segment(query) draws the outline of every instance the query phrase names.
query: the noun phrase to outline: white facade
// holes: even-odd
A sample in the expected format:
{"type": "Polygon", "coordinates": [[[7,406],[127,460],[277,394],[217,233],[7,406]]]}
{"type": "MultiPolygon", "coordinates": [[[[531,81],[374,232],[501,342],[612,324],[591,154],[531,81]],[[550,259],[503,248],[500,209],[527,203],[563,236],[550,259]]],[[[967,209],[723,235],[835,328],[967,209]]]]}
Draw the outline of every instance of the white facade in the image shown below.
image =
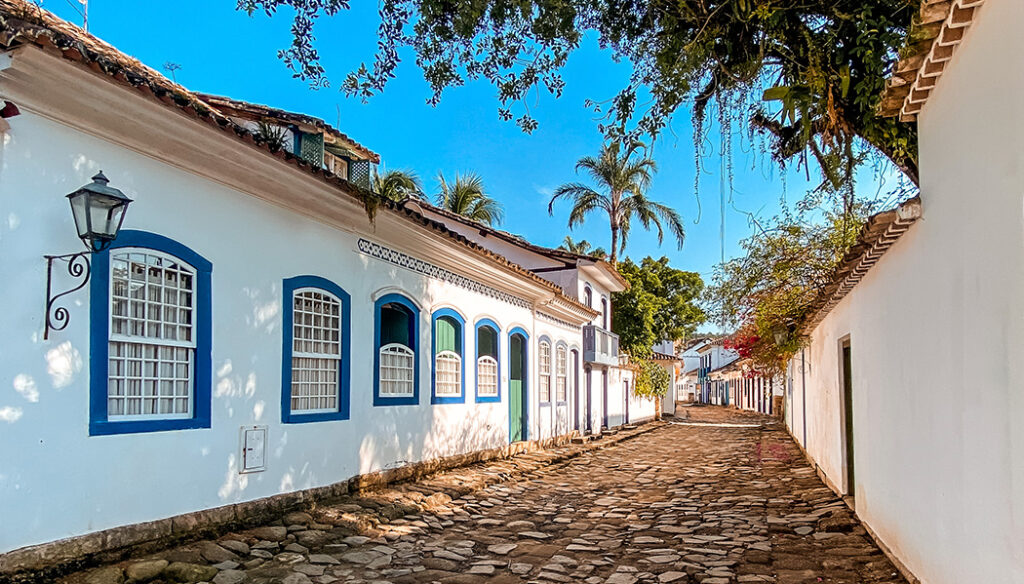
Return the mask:
{"type": "Polygon", "coordinates": [[[810,334],[810,345],[791,361],[787,390],[786,424],[827,478],[840,490],[852,496],[857,515],[913,574],[926,584],[953,584],[969,582],[1024,583],[1024,382],[1024,362],[1018,356],[1024,344],[1024,115],[1024,47],[1019,33],[1024,27],[1024,3],[999,0],[985,2],[919,116],[922,216],[810,334]],[[851,434],[846,433],[843,346],[849,345],[852,383],[851,434]]]}
{"type": "MultiPolygon", "coordinates": [[[[16,103],[21,112],[0,136],[0,279],[8,284],[0,324],[7,337],[0,363],[0,518],[19,529],[0,529],[0,553],[97,531],[335,483],[356,475],[438,457],[503,446],[515,439],[510,416],[510,336],[514,331],[526,336],[525,440],[564,435],[582,427],[575,388],[584,386],[580,327],[596,316],[524,270],[503,263],[395,210],[381,209],[371,224],[358,201],[306,171],[236,140],[234,136],[51,54],[29,47],[14,52],[10,66],[0,73],[0,98],[16,103]],[[97,363],[107,363],[108,338],[95,332],[107,324],[109,280],[95,272],[89,285],[61,300],[71,316],[67,327],[43,339],[47,271],[43,256],[81,250],[65,197],[101,170],[133,200],[126,217],[121,242],[166,240],[209,263],[208,305],[196,289],[193,326],[209,318],[210,341],[194,343],[186,423],[197,427],[147,432],[148,419],[134,430],[98,423],[89,406],[98,398],[106,418],[107,381],[90,382],[97,363]],[[294,277],[322,278],[346,293],[350,324],[339,330],[349,348],[339,358],[348,371],[347,419],[296,422],[285,413],[292,362],[285,357],[293,299],[284,292],[294,277]],[[390,295],[402,295],[418,313],[412,342],[419,389],[409,405],[376,405],[380,322],[376,306],[390,295]],[[448,310],[464,321],[461,336],[462,403],[433,403],[433,313],[448,310]],[[499,400],[487,401],[476,395],[475,323],[491,320],[498,329],[499,400]],[[242,473],[241,430],[265,425],[266,447],[262,471],[242,473]],[[551,400],[539,400],[541,340],[552,347],[551,400]],[[209,356],[208,376],[199,366],[209,356]]],[[[627,403],[623,384],[632,381],[629,370],[611,372],[606,400],[596,399],[591,415],[594,429],[607,419],[613,426],[654,406],[627,403]]],[[[77,285],[58,262],[54,271],[54,293],[77,285]]]]}
{"type": "MultiPolygon", "coordinates": [[[[612,293],[624,290],[625,286],[606,264],[554,250],[546,250],[520,241],[515,237],[442,212],[431,206],[411,200],[407,205],[422,211],[425,215],[442,223],[475,243],[511,259],[517,263],[535,270],[539,276],[561,287],[565,294],[597,312],[588,324],[606,331],[611,329],[612,293]]],[[[561,420],[576,421],[576,425],[567,427],[587,434],[628,423],[653,419],[656,415],[656,404],[654,400],[642,399],[632,394],[633,372],[625,362],[620,367],[617,352],[613,364],[582,361],[583,371],[578,389],[573,385],[573,397],[564,406],[541,414],[554,416],[561,420]]]]}

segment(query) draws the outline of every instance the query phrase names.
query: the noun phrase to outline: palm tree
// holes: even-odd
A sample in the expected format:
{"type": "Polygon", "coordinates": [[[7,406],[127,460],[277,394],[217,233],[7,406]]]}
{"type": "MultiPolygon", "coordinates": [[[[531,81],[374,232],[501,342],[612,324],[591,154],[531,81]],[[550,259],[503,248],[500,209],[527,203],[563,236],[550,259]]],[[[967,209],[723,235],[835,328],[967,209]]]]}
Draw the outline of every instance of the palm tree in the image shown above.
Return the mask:
{"type": "Polygon", "coordinates": [[[385,198],[396,202],[400,202],[408,198],[423,198],[422,182],[419,177],[414,171],[401,169],[374,172],[372,187],[373,192],[385,198]]]}
{"type": "Polygon", "coordinates": [[[562,245],[559,246],[560,249],[573,253],[603,259],[607,258],[607,252],[602,248],[593,248],[591,244],[586,240],[574,241],[571,236],[566,235],[562,245]]]}
{"type": "Polygon", "coordinates": [[[645,229],[650,229],[652,225],[657,229],[659,245],[664,237],[662,222],[666,223],[668,229],[676,239],[680,249],[684,239],[684,231],[681,218],[676,211],[664,204],[650,200],[646,196],[653,175],[657,169],[655,161],[644,154],[639,160],[632,160],[635,153],[646,148],[642,142],[630,142],[623,147],[618,141],[603,146],[599,157],[588,156],[581,158],[576,165],[576,171],[586,170],[601,191],[579,182],[565,184],[556,189],[549,204],[549,214],[553,214],[553,206],[557,200],[564,198],[572,200],[573,204],[568,223],[570,229],[582,223],[587,215],[593,211],[605,211],[608,215],[611,233],[610,261],[614,266],[618,254],[624,251],[632,221],[636,217],[645,229]]]}
{"type": "Polygon", "coordinates": [[[488,225],[500,224],[504,213],[501,203],[486,194],[484,188],[482,179],[479,175],[472,173],[461,175],[457,173],[452,184],[446,181],[442,173],[438,174],[439,191],[436,197],[436,205],[448,211],[488,225]]]}

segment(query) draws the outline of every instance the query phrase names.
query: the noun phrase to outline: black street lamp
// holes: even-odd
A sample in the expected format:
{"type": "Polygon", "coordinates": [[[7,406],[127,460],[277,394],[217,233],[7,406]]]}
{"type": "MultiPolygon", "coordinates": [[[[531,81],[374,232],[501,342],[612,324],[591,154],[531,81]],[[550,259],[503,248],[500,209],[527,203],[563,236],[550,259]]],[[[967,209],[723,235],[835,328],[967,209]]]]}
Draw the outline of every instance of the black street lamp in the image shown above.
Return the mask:
{"type": "Polygon", "coordinates": [[[126,209],[132,201],[119,190],[108,186],[109,180],[101,171],[92,178],[93,182],[83,186],[67,196],[70,203],[78,234],[90,252],[98,252],[107,248],[117,236],[123,222],[126,209]]]}
{"type": "Polygon", "coordinates": [[[92,177],[92,182],[67,195],[79,237],[87,247],[88,251],[54,256],[50,255],[43,256],[47,262],[47,297],[44,336],[47,340],[50,330],[63,330],[67,326],[70,314],[65,307],[54,307],[57,300],[82,288],[88,283],[91,271],[88,255],[107,249],[116,238],[123,223],[126,210],[132,200],[115,188],[108,186],[109,181],[102,171],[92,177]],[[53,263],[58,260],[66,262],[68,275],[81,280],[79,284],[59,294],[52,295],[52,281],[53,263]]]}

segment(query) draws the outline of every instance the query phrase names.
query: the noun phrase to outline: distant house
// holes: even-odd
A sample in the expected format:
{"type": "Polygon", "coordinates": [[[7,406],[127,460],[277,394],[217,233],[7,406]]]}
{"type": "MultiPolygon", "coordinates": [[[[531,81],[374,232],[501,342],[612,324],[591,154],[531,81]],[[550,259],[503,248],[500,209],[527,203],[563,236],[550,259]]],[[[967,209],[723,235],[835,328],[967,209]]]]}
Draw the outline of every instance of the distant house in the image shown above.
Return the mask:
{"type": "Polygon", "coordinates": [[[701,403],[719,405],[730,405],[728,387],[724,380],[712,375],[712,373],[728,365],[740,357],[735,351],[724,347],[725,338],[717,338],[709,341],[695,350],[699,358],[699,364],[697,380],[697,401],[701,403]]]}
{"type": "Polygon", "coordinates": [[[682,376],[683,362],[682,358],[677,356],[673,353],[666,353],[655,350],[652,355],[652,361],[661,367],[668,373],[670,378],[669,387],[662,401],[662,406],[661,411],[662,415],[674,415],[678,396],[678,386],[682,376]]]}
{"type": "Polygon", "coordinates": [[[0,356],[0,522],[18,529],[0,528],[0,573],[34,562],[74,562],[78,552],[98,553],[154,539],[174,529],[244,519],[256,505],[298,501],[344,489],[352,477],[419,462],[483,451],[495,455],[655,416],[653,401],[635,398],[631,371],[610,328],[611,294],[627,286],[611,265],[594,258],[547,249],[419,203],[379,202],[371,222],[364,185],[377,154],[315,118],[189,91],[82,30],[23,0],[0,0],[0,198],[3,298],[0,325],[7,339],[0,356]],[[74,217],[65,194],[93,192],[112,202],[115,188],[131,199],[117,239],[86,254],[77,228],[107,224],[107,207],[74,217]]]}
{"type": "Polygon", "coordinates": [[[712,371],[709,376],[712,384],[721,387],[727,395],[726,403],[736,408],[771,415],[777,415],[782,405],[782,398],[784,394],[784,380],[779,376],[767,375],[759,371],[750,358],[735,360],[720,368],[712,371]]]}
{"type": "Polygon", "coordinates": [[[1024,2],[1005,0],[922,1],[914,43],[896,66],[882,98],[881,113],[917,125],[919,140],[920,196],[871,218],[820,297],[802,331],[808,343],[790,362],[786,390],[786,423],[826,481],[847,500],[876,540],[889,551],[910,580],[938,584],[1024,581],[1024,366],[1020,355],[1024,349],[1024,121],[1024,35],[1024,2]]]}
{"type": "Polygon", "coordinates": [[[679,354],[681,361],[681,373],[676,382],[676,402],[696,402],[699,397],[699,380],[702,373],[702,356],[699,349],[711,343],[713,339],[706,337],[696,337],[685,342],[679,347],[679,354]]]}

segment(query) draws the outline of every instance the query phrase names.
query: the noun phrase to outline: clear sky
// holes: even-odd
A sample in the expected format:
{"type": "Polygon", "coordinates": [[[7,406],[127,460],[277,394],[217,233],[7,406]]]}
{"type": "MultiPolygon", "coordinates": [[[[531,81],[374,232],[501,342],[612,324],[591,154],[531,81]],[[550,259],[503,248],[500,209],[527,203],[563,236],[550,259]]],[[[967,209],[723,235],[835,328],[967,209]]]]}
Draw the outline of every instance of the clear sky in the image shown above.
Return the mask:
{"type": "MultiPolygon", "coordinates": [[[[90,0],[90,32],[163,73],[164,62],[180,63],[176,81],[193,90],[223,95],[321,117],[381,156],[387,168],[412,168],[425,180],[428,193],[434,193],[437,172],[474,171],[481,175],[490,194],[503,203],[507,216],[501,227],[544,246],[558,246],[567,232],[568,203],[559,204],[553,218],[546,211],[552,189],[576,178],[573,165],[580,156],[597,153],[603,141],[593,113],[583,107],[586,99],[603,100],[613,96],[629,76],[628,64],[616,63],[591,40],[573,55],[565,71],[567,86],[560,100],[544,96],[530,106],[541,127],[529,136],[512,123],[499,121],[493,88],[484,81],[449,90],[436,108],[426,104],[430,91],[414,61],[407,58],[386,90],[366,103],[347,98],[334,87],[314,90],[293,77],[275,53],[289,43],[290,14],[284,11],[271,19],[260,13],[251,17],[235,10],[235,0],[178,0],[174,2],[90,0]]],[[[668,238],[660,248],[654,234],[635,227],[626,250],[630,257],[669,255],[674,267],[700,272],[708,281],[711,270],[721,257],[720,160],[716,155],[706,158],[699,199],[694,194],[695,161],[689,112],[680,110],[670,131],[655,144],[654,154],[660,168],[649,196],[676,208],[683,216],[688,236],[681,251],[668,238]]],[[[768,218],[777,212],[784,191],[791,202],[809,187],[802,172],[790,171],[785,186],[766,155],[734,138],[734,192],[725,212],[725,256],[738,254],[738,241],[750,233],[745,210],[768,218]]],[[[354,10],[320,22],[318,47],[335,87],[351,68],[371,59],[376,46],[376,2],[354,2],[354,10]]],[[[609,248],[607,216],[594,215],[571,235],[609,248]]],[[[73,22],[82,22],[72,5],[78,0],[45,0],[44,7],[73,22]]]]}

